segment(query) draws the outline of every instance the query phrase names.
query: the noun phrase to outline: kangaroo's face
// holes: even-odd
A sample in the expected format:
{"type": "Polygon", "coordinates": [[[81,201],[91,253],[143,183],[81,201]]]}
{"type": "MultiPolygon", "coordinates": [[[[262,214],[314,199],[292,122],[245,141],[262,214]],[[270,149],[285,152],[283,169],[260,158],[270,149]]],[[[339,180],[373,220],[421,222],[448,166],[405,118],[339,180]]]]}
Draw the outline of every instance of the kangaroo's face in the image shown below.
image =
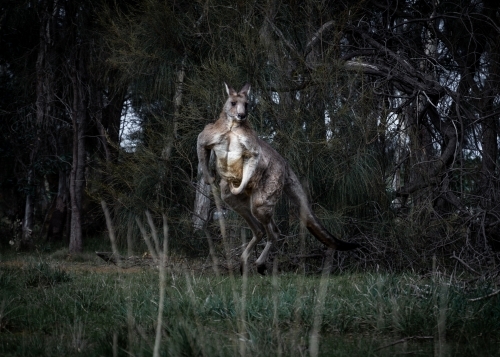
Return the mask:
{"type": "Polygon", "coordinates": [[[228,98],[224,106],[224,111],[228,117],[232,120],[239,122],[246,120],[247,116],[248,95],[250,91],[250,86],[247,82],[239,92],[236,92],[232,87],[225,84],[226,89],[228,96],[228,98]]]}

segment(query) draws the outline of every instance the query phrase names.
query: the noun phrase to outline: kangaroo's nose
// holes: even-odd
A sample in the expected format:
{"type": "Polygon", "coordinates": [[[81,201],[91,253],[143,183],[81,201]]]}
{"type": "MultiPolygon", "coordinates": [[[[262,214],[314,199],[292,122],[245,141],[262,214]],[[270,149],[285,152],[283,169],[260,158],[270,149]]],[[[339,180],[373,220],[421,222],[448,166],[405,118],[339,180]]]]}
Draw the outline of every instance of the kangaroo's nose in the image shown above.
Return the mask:
{"type": "Polygon", "coordinates": [[[238,113],[237,115],[240,120],[245,119],[246,117],[246,113],[238,113]]]}

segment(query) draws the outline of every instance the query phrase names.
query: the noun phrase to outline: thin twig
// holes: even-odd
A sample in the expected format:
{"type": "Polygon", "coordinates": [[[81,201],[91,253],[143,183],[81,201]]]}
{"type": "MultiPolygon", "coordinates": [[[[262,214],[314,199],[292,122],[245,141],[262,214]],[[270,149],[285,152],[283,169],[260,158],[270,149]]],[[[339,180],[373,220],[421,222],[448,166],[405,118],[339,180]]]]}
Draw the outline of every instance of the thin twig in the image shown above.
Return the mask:
{"type": "Polygon", "coordinates": [[[450,257],[457,260],[458,261],[472,272],[478,275],[482,275],[476,271],[468,265],[461,259],[455,255],[455,252],[452,253],[454,254],[450,257]]]}
{"type": "Polygon", "coordinates": [[[484,296],[476,298],[468,299],[468,301],[473,302],[478,301],[492,297],[499,294],[500,292],[500,290],[498,290],[494,292],[484,296]]]}
{"type": "Polygon", "coordinates": [[[327,255],[325,254],[318,253],[316,254],[309,254],[295,255],[290,257],[290,258],[301,259],[320,258],[323,258],[327,255]]]}
{"type": "Polygon", "coordinates": [[[410,336],[412,337],[407,337],[393,342],[389,344],[378,348],[373,351],[374,352],[378,351],[379,350],[393,346],[397,344],[403,343],[412,340],[421,340],[432,339],[435,337],[431,336],[410,336]]]}

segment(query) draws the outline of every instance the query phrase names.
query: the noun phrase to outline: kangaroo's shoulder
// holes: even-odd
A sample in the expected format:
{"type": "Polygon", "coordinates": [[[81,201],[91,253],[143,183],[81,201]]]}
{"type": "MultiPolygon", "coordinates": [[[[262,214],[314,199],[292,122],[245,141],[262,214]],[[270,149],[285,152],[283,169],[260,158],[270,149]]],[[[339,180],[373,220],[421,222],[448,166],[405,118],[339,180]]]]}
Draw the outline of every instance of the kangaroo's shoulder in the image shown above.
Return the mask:
{"type": "Polygon", "coordinates": [[[261,146],[260,140],[257,134],[250,126],[245,123],[246,124],[240,125],[236,128],[232,129],[233,133],[241,140],[252,143],[255,147],[257,145],[261,146]]]}
{"type": "Polygon", "coordinates": [[[285,160],[273,147],[273,146],[264,140],[260,138],[257,138],[259,144],[262,148],[263,151],[267,153],[270,157],[273,157],[280,160],[285,160]]]}
{"type": "Polygon", "coordinates": [[[198,136],[198,141],[209,142],[216,141],[227,132],[227,129],[226,129],[223,121],[222,121],[220,117],[218,120],[212,123],[207,124],[198,136]]]}

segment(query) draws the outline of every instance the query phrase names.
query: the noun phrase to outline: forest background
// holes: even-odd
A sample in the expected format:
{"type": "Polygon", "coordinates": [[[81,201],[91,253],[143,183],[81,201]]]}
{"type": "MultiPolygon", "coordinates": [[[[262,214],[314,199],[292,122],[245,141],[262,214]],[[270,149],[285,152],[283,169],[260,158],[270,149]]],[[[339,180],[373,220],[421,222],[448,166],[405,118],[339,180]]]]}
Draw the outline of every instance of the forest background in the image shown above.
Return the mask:
{"type": "MultiPolygon", "coordinates": [[[[109,207],[119,246],[131,253],[143,253],[139,224],[147,210],[159,227],[167,216],[170,250],[185,256],[207,256],[211,242],[221,251],[222,239],[214,206],[197,167],[196,138],[205,125],[216,119],[225,100],[224,81],[237,88],[247,81],[252,84],[249,119],[256,132],[286,158],[300,178],[321,221],[335,235],[363,245],[358,251],[334,255],[336,269],[427,272],[435,265],[477,273],[496,271],[500,246],[499,124],[500,110],[500,6],[496,0],[306,1],[176,1],[142,0],[131,1],[3,0],[0,4],[0,249],[48,250],[51,244],[66,244],[70,254],[80,253],[90,237],[108,239],[101,201],[109,207]]],[[[313,238],[307,235],[286,199],[281,200],[275,217],[282,234],[279,249],[283,255],[281,267],[312,269],[328,254],[313,238]]],[[[250,232],[235,214],[224,209],[228,238],[237,247],[250,232]]]]}

